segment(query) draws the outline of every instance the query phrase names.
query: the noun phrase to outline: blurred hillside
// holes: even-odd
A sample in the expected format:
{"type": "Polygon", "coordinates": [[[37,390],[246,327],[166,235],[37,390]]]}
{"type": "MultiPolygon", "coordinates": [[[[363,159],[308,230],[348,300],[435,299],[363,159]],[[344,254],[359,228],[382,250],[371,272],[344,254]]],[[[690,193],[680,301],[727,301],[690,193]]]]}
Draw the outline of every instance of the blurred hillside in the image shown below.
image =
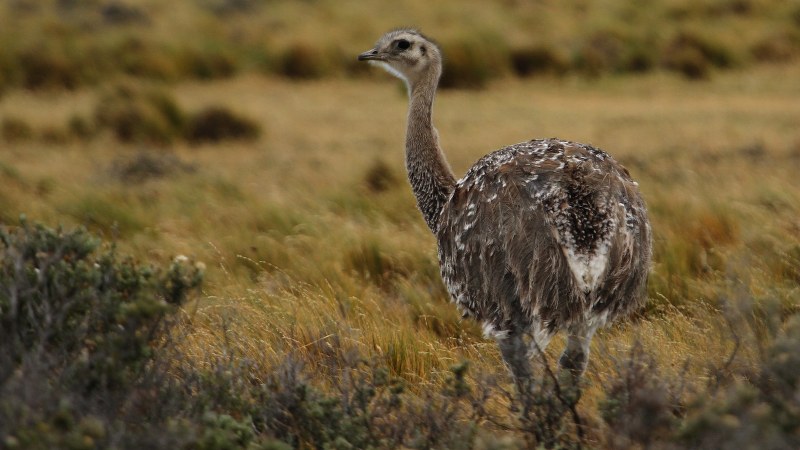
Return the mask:
{"type": "Polygon", "coordinates": [[[400,5],[388,2],[344,0],[187,0],[168,2],[149,0],[7,0],[0,7],[0,91],[17,87],[70,89],[127,75],[162,80],[222,78],[243,72],[264,72],[298,79],[363,74],[365,68],[355,64],[353,56],[389,28],[412,25],[436,37],[445,49],[448,62],[443,86],[479,87],[496,76],[580,73],[590,75],[666,70],[676,71],[690,78],[708,78],[714,70],[790,61],[800,57],[800,3],[777,0],[660,0],[650,1],[602,0],[535,1],[507,0],[502,2],[409,0],[400,5]]]}

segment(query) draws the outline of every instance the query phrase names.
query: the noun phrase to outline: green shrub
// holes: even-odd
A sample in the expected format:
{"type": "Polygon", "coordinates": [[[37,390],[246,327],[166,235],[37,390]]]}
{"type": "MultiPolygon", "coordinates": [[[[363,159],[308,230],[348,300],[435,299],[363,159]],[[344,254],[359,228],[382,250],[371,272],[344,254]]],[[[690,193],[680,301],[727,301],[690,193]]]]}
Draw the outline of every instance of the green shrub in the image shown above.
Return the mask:
{"type": "Polygon", "coordinates": [[[96,448],[110,445],[115,418],[126,414],[125,410],[149,392],[152,376],[163,379],[161,368],[153,365],[155,353],[162,344],[171,313],[189,297],[202,281],[202,269],[178,258],[166,269],[143,266],[129,258],[120,257],[112,247],[104,246],[84,230],[52,229],[22,221],[18,227],[0,227],[0,440],[5,447],[31,448],[96,448]]]}
{"type": "Polygon", "coordinates": [[[627,358],[617,364],[616,371],[606,389],[605,398],[600,402],[599,409],[602,417],[610,429],[609,440],[613,448],[630,448],[636,444],[648,449],[656,442],[662,442],[671,438],[679,422],[678,414],[681,408],[679,389],[669,384],[675,381],[661,376],[655,360],[652,356],[645,353],[640,345],[634,344],[627,358]]]}
{"type": "Polygon", "coordinates": [[[694,448],[714,448],[725,449],[748,448],[798,448],[800,444],[800,399],[797,394],[800,383],[800,358],[797,351],[800,346],[800,316],[795,315],[787,320],[783,326],[783,330],[772,336],[763,351],[761,365],[754,370],[732,376],[729,367],[722,367],[714,378],[721,381],[703,396],[697,398],[683,423],[676,440],[686,446],[694,448]]]}

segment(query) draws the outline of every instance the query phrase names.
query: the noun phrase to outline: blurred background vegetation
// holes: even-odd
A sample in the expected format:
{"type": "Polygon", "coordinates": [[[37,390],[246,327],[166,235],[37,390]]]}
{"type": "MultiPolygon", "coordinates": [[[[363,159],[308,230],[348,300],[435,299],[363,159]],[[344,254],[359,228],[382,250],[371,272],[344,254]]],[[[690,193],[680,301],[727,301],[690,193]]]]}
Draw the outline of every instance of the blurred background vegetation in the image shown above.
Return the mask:
{"type": "MultiPolygon", "coordinates": [[[[429,1],[236,0],[8,0],[0,3],[0,410],[0,448],[680,448],[800,448],[800,326],[800,183],[800,2],[775,0],[429,1]],[[584,384],[575,392],[549,371],[531,397],[516,394],[493,343],[482,338],[478,325],[459,318],[439,279],[435,242],[421,219],[405,179],[402,155],[406,100],[398,82],[354,59],[387,29],[416,26],[443,46],[446,66],[434,119],[456,174],[492,149],[533,138],[554,136],[599,145],[628,167],[648,201],[656,239],[646,311],[597,334],[584,384]]],[[[556,339],[547,355],[552,363],[564,342],[556,339]]]]}
{"type": "Polygon", "coordinates": [[[445,50],[447,66],[443,85],[449,87],[482,86],[492,78],[512,74],[516,76],[579,73],[591,76],[613,73],[640,73],[658,70],[676,71],[690,78],[707,78],[716,69],[744,68],[759,64],[791,61],[798,57],[800,6],[795,1],[747,0],[571,1],[446,2],[433,8],[428,2],[411,0],[399,5],[384,2],[328,1],[205,0],[168,2],[141,0],[9,0],[0,7],[2,55],[0,62],[0,89],[74,89],[126,76],[168,81],[223,78],[250,71],[301,79],[365,74],[365,68],[356,64],[351,56],[383,31],[404,24],[419,27],[435,35],[445,50]]]}

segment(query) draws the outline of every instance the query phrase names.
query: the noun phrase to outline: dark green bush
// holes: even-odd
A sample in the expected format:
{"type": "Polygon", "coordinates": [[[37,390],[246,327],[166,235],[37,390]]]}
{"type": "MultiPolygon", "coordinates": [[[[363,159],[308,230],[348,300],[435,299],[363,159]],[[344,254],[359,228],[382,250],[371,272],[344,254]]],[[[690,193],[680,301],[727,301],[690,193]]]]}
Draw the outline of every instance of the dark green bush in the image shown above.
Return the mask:
{"type": "Polygon", "coordinates": [[[149,392],[141,385],[154,375],[164,376],[153,363],[156,352],[162,344],[171,313],[188,298],[202,280],[202,270],[179,258],[166,269],[143,266],[130,259],[118,256],[113,247],[106,246],[83,230],[52,229],[22,221],[18,227],[0,227],[0,442],[7,447],[30,448],[92,448],[108,446],[114,422],[141,396],[149,392]]]}
{"type": "Polygon", "coordinates": [[[679,389],[669,384],[677,381],[659,376],[659,370],[653,357],[644,353],[640,345],[635,344],[628,357],[617,364],[616,372],[606,389],[605,396],[599,406],[602,417],[612,431],[608,436],[613,448],[629,448],[637,444],[648,449],[656,442],[663,442],[671,437],[679,422],[679,415],[682,408],[679,389]]]}

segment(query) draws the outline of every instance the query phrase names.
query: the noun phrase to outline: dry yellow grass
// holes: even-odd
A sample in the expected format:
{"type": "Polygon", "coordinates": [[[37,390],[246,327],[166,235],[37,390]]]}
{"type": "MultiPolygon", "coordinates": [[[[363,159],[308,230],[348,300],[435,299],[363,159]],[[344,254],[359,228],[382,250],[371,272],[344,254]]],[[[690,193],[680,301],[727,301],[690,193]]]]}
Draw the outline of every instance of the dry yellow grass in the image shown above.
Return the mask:
{"type": "MultiPolygon", "coordinates": [[[[172,92],[187,111],[218,103],[259,121],[265,133],[257,142],[145,150],[174,153],[197,170],[131,185],[117,180],[109,169],[117,159],[143,149],[121,145],[105,135],[87,143],[49,144],[37,140],[4,144],[0,157],[0,217],[7,221],[21,213],[46,223],[87,224],[87,210],[108,216],[88,224],[110,237],[109,223],[120,222],[119,246],[147,260],[166,260],[181,253],[205,262],[209,274],[203,297],[187,310],[185,352],[198,358],[227,351],[228,344],[250,358],[276,360],[290,352],[300,353],[324,380],[328,358],[352,348],[383,361],[416,390],[440,383],[451,364],[466,359],[479,371],[503,371],[496,347],[481,337],[477,325],[460,319],[439,281],[434,240],[420,218],[404,178],[402,147],[406,102],[404,91],[391,80],[334,80],[300,83],[248,76],[212,83],[175,84],[172,92]],[[382,192],[371,192],[364,179],[376,161],[383,161],[398,180],[382,192]],[[224,322],[229,330],[227,342],[221,336],[224,322]]],[[[576,78],[500,82],[483,91],[446,91],[437,100],[434,117],[455,173],[463,173],[479,156],[498,147],[536,137],[554,136],[596,144],[626,164],[639,182],[650,207],[656,241],[655,264],[650,286],[651,307],[643,317],[598,333],[587,377],[589,384],[580,408],[590,413],[603,396],[603,384],[636,341],[655,356],[661,370],[676,375],[685,369],[690,385],[706,384],[709,365],[723,365],[735,343],[721,310],[739,298],[777,299],[784,311],[796,310],[799,302],[800,186],[795,179],[800,162],[800,65],[721,75],[712,83],[691,83],[663,75],[588,80],[576,78]]],[[[90,112],[96,93],[82,91],[57,95],[13,92],[0,99],[0,116],[15,115],[37,126],[64,124],[72,114],[90,112]]],[[[736,364],[755,364],[755,349],[745,328],[739,328],[743,341],[736,364]]],[[[549,354],[555,358],[562,342],[556,339],[549,354]]]]}

